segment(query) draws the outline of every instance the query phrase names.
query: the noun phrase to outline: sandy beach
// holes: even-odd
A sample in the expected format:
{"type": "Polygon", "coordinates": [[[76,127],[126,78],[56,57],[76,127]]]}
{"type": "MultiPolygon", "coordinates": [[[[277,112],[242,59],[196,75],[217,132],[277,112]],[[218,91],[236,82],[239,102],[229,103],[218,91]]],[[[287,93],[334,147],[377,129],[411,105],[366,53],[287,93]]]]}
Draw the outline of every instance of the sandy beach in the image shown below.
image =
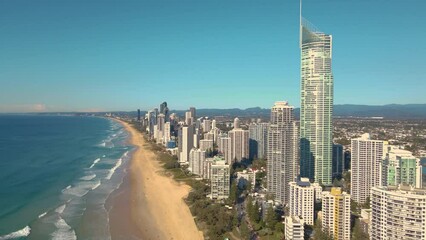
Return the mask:
{"type": "Polygon", "coordinates": [[[112,239],[157,239],[191,239],[189,240],[203,239],[203,234],[197,228],[188,206],[184,201],[190,190],[189,186],[178,183],[171,178],[162,174],[164,170],[156,158],[155,154],[148,149],[142,134],[125,122],[121,122],[126,129],[131,134],[129,142],[137,147],[130,162],[128,177],[124,181],[124,187],[116,194],[110,218],[110,228],[112,239]]]}

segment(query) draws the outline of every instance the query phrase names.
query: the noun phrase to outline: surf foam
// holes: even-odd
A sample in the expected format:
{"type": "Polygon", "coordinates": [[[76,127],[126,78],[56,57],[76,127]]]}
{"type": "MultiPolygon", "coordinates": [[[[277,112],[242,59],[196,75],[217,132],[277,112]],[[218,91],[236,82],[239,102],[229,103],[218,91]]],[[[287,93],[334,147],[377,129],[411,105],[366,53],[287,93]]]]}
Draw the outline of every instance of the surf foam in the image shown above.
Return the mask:
{"type": "Polygon", "coordinates": [[[0,236],[0,240],[14,239],[19,238],[27,237],[30,233],[31,232],[31,228],[28,226],[27,226],[22,229],[19,230],[3,236],[0,236]]]}
{"type": "Polygon", "coordinates": [[[120,167],[120,166],[122,163],[122,159],[120,158],[117,162],[114,167],[109,170],[109,174],[107,175],[106,179],[109,179],[107,180],[111,179],[112,176],[118,167],[120,167]]]}

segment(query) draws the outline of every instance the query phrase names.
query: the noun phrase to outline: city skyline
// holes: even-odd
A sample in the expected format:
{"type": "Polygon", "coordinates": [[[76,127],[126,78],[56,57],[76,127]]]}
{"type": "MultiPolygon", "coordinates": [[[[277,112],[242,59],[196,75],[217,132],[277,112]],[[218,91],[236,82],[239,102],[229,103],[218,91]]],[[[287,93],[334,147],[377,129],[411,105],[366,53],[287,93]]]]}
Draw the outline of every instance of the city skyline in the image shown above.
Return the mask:
{"type": "MultiPolygon", "coordinates": [[[[0,47],[2,54],[0,61],[4,69],[0,74],[0,112],[69,111],[102,111],[144,109],[151,109],[161,100],[178,103],[174,109],[184,109],[196,100],[200,108],[259,107],[266,108],[277,99],[287,99],[296,107],[300,106],[300,81],[298,41],[298,26],[299,2],[271,1],[267,3],[211,1],[196,2],[188,1],[178,3],[170,1],[166,5],[149,1],[120,3],[106,2],[100,5],[96,2],[51,2],[7,1],[0,3],[1,21],[5,23],[0,29],[3,43],[0,47]],[[203,91],[205,85],[210,86],[210,91],[215,92],[214,99],[203,91]],[[165,85],[174,90],[158,95],[165,85]],[[194,91],[190,99],[186,97],[189,86],[194,91]]],[[[422,77],[424,73],[422,65],[426,50],[418,47],[426,34],[417,30],[413,22],[421,24],[424,20],[422,13],[426,6],[423,1],[391,1],[387,3],[363,1],[342,2],[334,1],[312,1],[304,0],[304,15],[320,28],[332,33],[336,39],[334,49],[335,100],[336,104],[361,104],[378,105],[396,103],[424,103],[420,91],[426,87],[422,77]],[[399,92],[398,99],[393,96],[397,88],[399,92]]]]}

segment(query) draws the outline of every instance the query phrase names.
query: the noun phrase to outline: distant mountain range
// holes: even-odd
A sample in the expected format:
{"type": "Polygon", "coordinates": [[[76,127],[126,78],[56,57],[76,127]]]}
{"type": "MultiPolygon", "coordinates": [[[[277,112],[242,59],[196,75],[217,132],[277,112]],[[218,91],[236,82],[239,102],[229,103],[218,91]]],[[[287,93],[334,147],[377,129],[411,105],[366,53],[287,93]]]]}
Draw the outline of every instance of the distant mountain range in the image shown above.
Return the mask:
{"type": "MultiPolygon", "coordinates": [[[[344,105],[335,105],[333,116],[337,118],[363,118],[382,117],[385,119],[426,119],[426,104],[394,104],[377,106],[363,105],[356,105],[346,104],[344,105]]],[[[211,117],[215,116],[234,117],[247,117],[268,119],[270,115],[270,109],[268,109],[257,107],[242,109],[235,108],[229,109],[196,109],[196,115],[200,117],[206,116],[211,117]]],[[[113,113],[131,116],[136,116],[136,111],[127,112],[125,111],[115,111],[113,113]]],[[[57,113],[60,114],[76,114],[80,115],[85,114],[106,114],[101,112],[96,113],[68,112],[66,113],[57,113]]],[[[180,116],[185,116],[186,110],[171,110],[170,113],[176,113],[180,116]]],[[[300,109],[296,107],[295,112],[296,118],[299,118],[300,113],[300,109]]],[[[40,114],[56,114],[55,113],[48,113],[37,113],[40,114]]],[[[141,111],[143,116],[147,111],[141,111]]]]}
{"type": "MultiPolygon", "coordinates": [[[[398,104],[394,104],[377,106],[344,104],[346,105],[334,105],[334,117],[360,117],[364,118],[377,117],[382,117],[386,119],[426,119],[426,104],[408,104],[404,105],[398,104]]],[[[258,107],[242,109],[235,108],[229,109],[197,109],[197,116],[226,116],[231,117],[235,116],[246,117],[251,117],[268,118],[270,114],[270,109],[266,109],[258,107]]],[[[295,112],[296,117],[299,119],[300,109],[296,107],[295,112]]],[[[185,111],[181,110],[179,111],[171,111],[183,116],[185,111]]]]}

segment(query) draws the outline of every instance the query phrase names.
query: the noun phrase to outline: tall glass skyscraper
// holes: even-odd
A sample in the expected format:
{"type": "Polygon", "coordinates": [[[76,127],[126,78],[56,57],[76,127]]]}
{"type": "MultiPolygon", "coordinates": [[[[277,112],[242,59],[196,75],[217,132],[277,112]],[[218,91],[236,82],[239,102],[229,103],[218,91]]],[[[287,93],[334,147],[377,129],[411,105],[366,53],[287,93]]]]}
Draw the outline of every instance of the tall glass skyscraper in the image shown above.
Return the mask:
{"type": "Polygon", "coordinates": [[[300,169],[301,177],[306,177],[313,181],[326,185],[332,185],[332,122],[333,100],[333,78],[331,65],[332,61],[332,36],[321,32],[310,23],[301,17],[300,30],[301,66],[301,102],[300,125],[300,169]]]}

